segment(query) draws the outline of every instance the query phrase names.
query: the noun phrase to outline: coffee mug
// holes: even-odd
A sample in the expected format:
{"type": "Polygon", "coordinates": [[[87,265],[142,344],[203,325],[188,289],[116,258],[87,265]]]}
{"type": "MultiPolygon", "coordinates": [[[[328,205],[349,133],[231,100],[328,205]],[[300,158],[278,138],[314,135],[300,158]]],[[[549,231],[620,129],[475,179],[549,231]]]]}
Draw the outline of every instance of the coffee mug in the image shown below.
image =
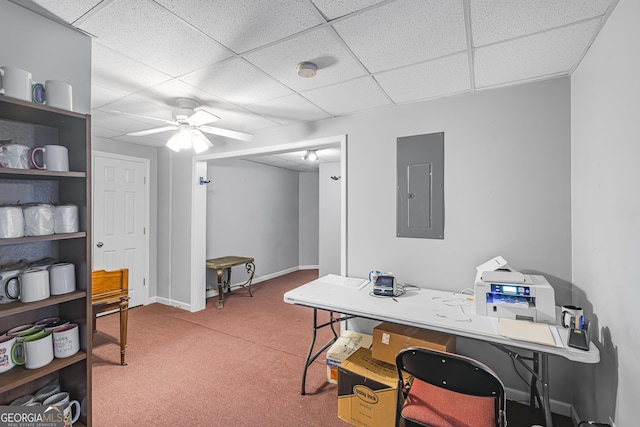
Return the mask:
{"type": "Polygon", "coordinates": [[[4,66],[0,68],[0,94],[10,97],[20,99],[26,101],[31,101],[32,75],[27,71],[14,67],[4,66]]]}
{"type": "Polygon", "coordinates": [[[55,394],[60,392],[61,388],[60,387],[59,382],[55,381],[46,385],[35,393],[35,401],[40,403],[55,394]]]}
{"type": "Polygon", "coordinates": [[[30,335],[35,334],[42,331],[42,327],[37,326],[33,324],[24,324],[26,325],[21,325],[13,328],[6,332],[8,336],[15,336],[18,342],[20,342],[26,337],[30,335]]]}
{"type": "Polygon", "coordinates": [[[29,154],[31,150],[30,146],[19,144],[9,143],[0,145],[0,167],[18,169],[29,169],[30,165],[29,160],[29,154]]]}
{"type": "Polygon", "coordinates": [[[12,401],[9,405],[12,406],[25,406],[35,401],[35,397],[32,395],[24,395],[12,401]]]}
{"type": "Polygon", "coordinates": [[[0,206],[0,238],[16,238],[24,236],[24,218],[21,206],[0,206]]]}
{"type": "Polygon", "coordinates": [[[70,322],[69,324],[59,327],[53,330],[53,336],[54,356],[57,358],[64,358],[69,357],[77,353],[80,347],[79,325],[70,322]]]}
{"type": "Polygon", "coordinates": [[[68,110],[72,110],[72,86],[68,83],[62,81],[50,80],[45,80],[45,104],[49,106],[68,110]]]}
{"type": "Polygon", "coordinates": [[[55,226],[55,207],[50,204],[41,203],[35,204],[23,205],[23,212],[25,223],[25,236],[41,236],[54,234],[55,226]]]}
{"type": "Polygon", "coordinates": [[[59,145],[46,145],[43,147],[34,148],[31,152],[31,164],[37,169],[44,169],[54,171],[62,171],[64,172],[69,171],[68,150],[66,147],[59,145]],[[42,152],[43,162],[36,161],[36,154],[42,152]]]}
{"type": "Polygon", "coordinates": [[[75,265],[71,263],[60,263],[52,265],[49,269],[49,277],[50,291],[51,295],[60,295],[72,292],[76,290],[75,265]]]}
{"type": "Polygon", "coordinates": [[[561,322],[562,326],[566,328],[583,329],[584,321],[583,310],[581,307],[572,305],[562,305],[561,322]]]}
{"type": "Polygon", "coordinates": [[[11,357],[11,351],[17,340],[15,336],[4,336],[0,338],[0,373],[2,373],[11,370],[15,365],[11,357]]]}
{"type": "Polygon", "coordinates": [[[35,322],[34,326],[39,327],[44,329],[45,328],[50,324],[58,321],[61,319],[58,317],[48,317],[35,322]]]}
{"type": "Polygon", "coordinates": [[[64,421],[64,427],[71,427],[74,423],[78,421],[81,412],[81,408],[80,403],[76,400],[74,400],[69,402],[62,406],[63,415],[64,421]],[[75,415],[71,413],[75,411],[75,415]],[[72,407],[76,409],[72,410],[72,407]]]}
{"type": "Polygon", "coordinates": [[[74,402],[78,403],[78,410],[79,408],[79,402],[76,400],[71,400],[70,394],[67,392],[60,392],[51,396],[43,401],[43,406],[62,406],[74,402]]]}
{"type": "Polygon", "coordinates": [[[27,268],[27,264],[23,262],[8,265],[0,271],[0,304],[4,304],[13,302],[17,300],[17,298],[13,298],[9,295],[13,289],[18,289],[18,277],[23,269],[27,268]]]}
{"type": "Polygon", "coordinates": [[[376,270],[369,272],[369,281],[373,284],[375,284],[378,277],[379,276],[383,274],[381,271],[376,270]]]}
{"type": "Polygon", "coordinates": [[[57,328],[64,326],[70,323],[70,321],[69,320],[59,319],[59,320],[52,322],[45,326],[44,330],[47,332],[52,332],[57,328]]]}
{"type": "Polygon", "coordinates": [[[54,228],[54,234],[69,233],[74,233],[79,231],[79,222],[78,205],[67,204],[65,205],[59,205],[55,207],[54,228]]]}
{"type": "Polygon", "coordinates": [[[52,334],[49,332],[42,331],[38,333],[28,336],[21,342],[15,344],[12,350],[12,356],[13,360],[16,365],[23,365],[28,369],[37,369],[47,365],[54,359],[52,334]]]}
{"type": "Polygon", "coordinates": [[[44,84],[40,83],[33,83],[32,86],[32,101],[35,103],[40,104],[44,104],[45,102],[45,88],[44,84]]]}
{"type": "Polygon", "coordinates": [[[50,296],[49,273],[47,269],[26,269],[18,277],[18,281],[17,296],[16,293],[16,289],[8,289],[8,295],[13,298],[19,297],[22,302],[33,302],[43,300],[50,296]]]}

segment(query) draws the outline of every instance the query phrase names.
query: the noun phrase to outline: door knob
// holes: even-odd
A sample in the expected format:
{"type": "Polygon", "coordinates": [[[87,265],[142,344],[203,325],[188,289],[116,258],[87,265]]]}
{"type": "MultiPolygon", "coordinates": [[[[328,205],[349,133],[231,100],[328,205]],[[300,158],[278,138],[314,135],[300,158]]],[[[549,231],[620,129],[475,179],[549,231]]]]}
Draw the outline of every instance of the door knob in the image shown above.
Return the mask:
{"type": "Polygon", "coordinates": [[[102,248],[104,244],[102,243],[104,242],[97,242],[96,246],[99,248],[102,248]]]}

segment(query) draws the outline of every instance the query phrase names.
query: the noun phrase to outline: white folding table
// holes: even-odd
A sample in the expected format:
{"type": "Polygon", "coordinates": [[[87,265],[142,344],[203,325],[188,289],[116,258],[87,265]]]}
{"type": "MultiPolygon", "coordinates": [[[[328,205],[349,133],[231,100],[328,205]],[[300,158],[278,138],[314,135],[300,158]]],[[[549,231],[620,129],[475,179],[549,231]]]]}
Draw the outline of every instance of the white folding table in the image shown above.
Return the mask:
{"type": "Polygon", "coordinates": [[[549,354],[557,355],[576,362],[587,363],[598,363],[600,359],[599,350],[595,345],[591,344],[588,352],[567,346],[569,330],[564,328],[550,325],[557,346],[550,346],[524,341],[510,339],[498,334],[498,318],[476,315],[474,304],[465,304],[467,295],[462,296],[451,292],[429,289],[409,290],[396,298],[372,296],[372,284],[364,279],[360,279],[329,275],[315,280],[285,293],[283,300],[287,303],[313,308],[313,328],[312,341],[303,368],[301,393],[305,395],[305,385],[307,369],[313,361],[337,339],[338,335],[334,328],[335,323],[357,317],[417,327],[487,342],[504,351],[524,366],[532,373],[533,379],[531,386],[531,405],[535,404],[534,396],[538,398],[538,403],[543,411],[546,425],[552,426],[551,411],[549,405],[549,354]],[[333,337],[313,355],[317,330],[329,326],[333,332],[333,337]],[[533,351],[533,368],[524,363],[521,359],[527,359],[517,353],[517,349],[533,351]],[[330,311],[330,321],[319,325],[317,319],[317,310],[330,311]],[[537,389],[536,380],[542,385],[541,400],[537,389]],[[342,316],[334,316],[335,312],[342,316]]]}

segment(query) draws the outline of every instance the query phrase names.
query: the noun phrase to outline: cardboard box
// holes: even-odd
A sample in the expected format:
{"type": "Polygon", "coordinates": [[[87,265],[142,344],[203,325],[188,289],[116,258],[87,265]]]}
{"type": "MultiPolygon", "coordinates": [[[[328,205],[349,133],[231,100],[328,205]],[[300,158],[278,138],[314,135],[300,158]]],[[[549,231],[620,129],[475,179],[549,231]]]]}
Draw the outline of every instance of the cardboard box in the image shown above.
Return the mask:
{"type": "Polygon", "coordinates": [[[327,374],[327,381],[333,383],[338,383],[338,366],[359,348],[362,347],[369,349],[371,348],[372,340],[373,339],[372,335],[359,333],[351,331],[344,331],[327,352],[326,356],[327,374]]]}
{"type": "Polygon", "coordinates": [[[339,367],[338,392],[338,416],[343,420],[357,426],[364,427],[394,427],[397,407],[397,372],[395,366],[375,359],[371,355],[371,350],[361,347],[344,361],[339,367]]]}
{"type": "Polygon", "coordinates": [[[421,347],[454,353],[456,349],[456,341],[455,336],[428,330],[384,322],[374,328],[373,333],[372,355],[375,359],[396,365],[395,364],[395,359],[398,352],[404,348],[411,347],[421,347]]]}

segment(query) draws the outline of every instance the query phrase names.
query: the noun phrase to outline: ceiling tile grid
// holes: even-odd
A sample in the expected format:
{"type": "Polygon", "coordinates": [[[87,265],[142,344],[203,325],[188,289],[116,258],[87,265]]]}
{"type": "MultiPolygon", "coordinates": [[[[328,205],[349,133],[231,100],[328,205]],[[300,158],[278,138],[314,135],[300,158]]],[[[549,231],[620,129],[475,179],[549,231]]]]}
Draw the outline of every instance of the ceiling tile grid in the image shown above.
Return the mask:
{"type": "MultiPolygon", "coordinates": [[[[9,0],[50,18],[51,14],[93,36],[92,73],[92,120],[95,136],[157,147],[172,135],[169,131],[140,137],[126,135],[170,122],[179,98],[191,98],[204,109],[220,117],[215,126],[245,132],[339,116],[406,103],[567,75],[577,66],[619,0],[214,0],[9,0]],[[296,63],[309,60],[317,65],[317,75],[311,79],[297,76],[296,63]],[[131,114],[150,115],[160,120],[133,119],[131,114]]],[[[222,146],[235,140],[210,137],[222,146]]]]}
{"type": "Polygon", "coordinates": [[[464,50],[466,45],[463,5],[463,1],[439,0],[399,0],[341,21],[335,24],[334,28],[370,72],[376,72],[413,64],[464,50]]]}

